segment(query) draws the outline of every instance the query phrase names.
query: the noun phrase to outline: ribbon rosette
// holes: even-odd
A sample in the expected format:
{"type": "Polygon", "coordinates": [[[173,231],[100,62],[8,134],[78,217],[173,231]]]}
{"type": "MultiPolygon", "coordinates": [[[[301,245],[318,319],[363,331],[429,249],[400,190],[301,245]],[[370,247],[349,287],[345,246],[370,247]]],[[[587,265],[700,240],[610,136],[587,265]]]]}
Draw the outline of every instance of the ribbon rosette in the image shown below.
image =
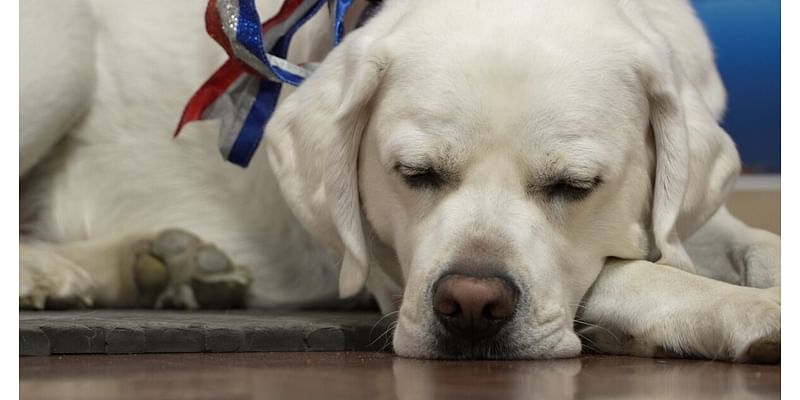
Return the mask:
{"type": "MultiPolygon", "coordinates": [[[[262,24],[253,0],[210,0],[206,10],[205,20],[207,33],[221,45],[230,57],[193,95],[186,105],[175,133],[175,137],[187,123],[198,120],[221,119],[221,124],[218,142],[220,151],[225,159],[243,167],[247,166],[261,140],[266,125],[277,103],[282,84],[286,83],[297,86],[312,73],[310,69],[285,61],[290,41],[295,32],[325,4],[328,0],[286,0],[277,14],[262,24]]],[[[353,0],[332,0],[334,45],[340,43],[344,30],[344,17],[353,0]]]]}

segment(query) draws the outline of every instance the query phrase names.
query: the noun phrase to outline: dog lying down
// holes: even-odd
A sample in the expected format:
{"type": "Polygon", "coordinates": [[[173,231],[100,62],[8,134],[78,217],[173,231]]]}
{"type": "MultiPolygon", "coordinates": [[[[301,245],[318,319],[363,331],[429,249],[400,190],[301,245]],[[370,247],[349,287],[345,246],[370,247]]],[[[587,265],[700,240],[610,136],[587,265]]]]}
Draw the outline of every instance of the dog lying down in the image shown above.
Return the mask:
{"type": "MultiPolygon", "coordinates": [[[[266,139],[247,170],[222,162],[216,150],[214,121],[190,124],[176,141],[170,137],[185,100],[224,58],[222,52],[203,33],[203,2],[126,1],[58,2],[28,0],[21,3],[20,212],[20,307],[227,307],[237,305],[280,308],[330,303],[369,290],[384,314],[398,313],[393,348],[401,356],[425,358],[552,358],[577,356],[583,347],[612,354],[689,356],[747,362],[778,362],[780,354],[780,237],[742,224],[722,206],[740,171],[734,144],[718,124],[725,106],[725,94],[703,29],[686,0],[386,1],[381,11],[330,52],[329,16],[323,11],[298,34],[289,57],[295,62],[322,60],[319,69],[294,92],[283,97],[266,130],[266,139]]],[[[274,14],[277,3],[262,8],[262,15],[274,14]]]]}

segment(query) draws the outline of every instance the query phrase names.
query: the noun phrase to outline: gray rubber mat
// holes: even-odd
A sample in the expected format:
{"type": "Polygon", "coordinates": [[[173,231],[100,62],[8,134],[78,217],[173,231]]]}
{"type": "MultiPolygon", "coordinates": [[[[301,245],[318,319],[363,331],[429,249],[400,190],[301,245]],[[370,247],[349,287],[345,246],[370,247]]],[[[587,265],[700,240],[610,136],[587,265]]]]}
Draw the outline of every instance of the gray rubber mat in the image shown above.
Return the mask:
{"type": "Polygon", "coordinates": [[[20,355],[135,353],[298,351],[371,351],[390,350],[391,334],[387,331],[391,321],[375,313],[355,312],[320,312],[304,311],[282,312],[253,310],[205,311],[106,310],[82,311],[25,311],[19,313],[20,343],[20,355]]]}

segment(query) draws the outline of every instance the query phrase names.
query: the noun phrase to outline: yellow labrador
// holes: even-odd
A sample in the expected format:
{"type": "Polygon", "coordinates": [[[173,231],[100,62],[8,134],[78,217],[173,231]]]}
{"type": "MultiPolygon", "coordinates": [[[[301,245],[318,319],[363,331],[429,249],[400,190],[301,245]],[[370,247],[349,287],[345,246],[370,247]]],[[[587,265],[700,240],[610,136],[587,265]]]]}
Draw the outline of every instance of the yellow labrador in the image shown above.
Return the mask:
{"type": "Polygon", "coordinates": [[[582,335],[587,347],[614,354],[654,355],[663,353],[740,361],[777,361],[780,353],[780,237],[745,226],[721,207],[740,170],[735,145],[717,123],[724,111],[725,95],[705,33],[686,0],[386,1],[381,12],[329,53],[328,17],[320,14],[301,33],[289,57],[296,61],[323,60],[314,76],[282,100],[266,130],[266,142],[247,170],[224,164],[215,152],[215,123],[192,124],[178,141],[169,137],[184,101],[221,60],[221,54],[203,34],[200,2],[30,2],[21,3],[21,176],[20,305],[35,308],[52,305],[224,307],[241,301],[255,307],[289,307],[353,296],[368,288],[385,313],[399,311],[393,349],[402,356],[429,358],[553,358],[579,355],[582,335]]]}

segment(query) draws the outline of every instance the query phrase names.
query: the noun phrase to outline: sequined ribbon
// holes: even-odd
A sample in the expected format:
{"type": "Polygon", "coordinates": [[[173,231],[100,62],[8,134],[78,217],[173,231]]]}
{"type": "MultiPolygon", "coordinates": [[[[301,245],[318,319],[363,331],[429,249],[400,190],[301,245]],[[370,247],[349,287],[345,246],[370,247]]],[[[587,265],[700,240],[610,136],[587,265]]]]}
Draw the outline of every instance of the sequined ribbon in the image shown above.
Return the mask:
{"type": "MultiPolygon", "coordinates": [[[[218,141],[219,150],[225,159],[243,167],[248,165],[263,136],[264,129],[277,104],[282,84],[298,85],[312,73],[310,69],[290,63],[285,59],[292,36],[306,22],[325,4],[327,0],[286,0],[277,14],[262,24],[253,0],[210,0],[206,10],[206,28],[209,35],[223,47],[230,57],[193,95],[186,105],[175,133],[176,137],[187,123],[199,120],[220,119],[221,123],[218,141]]],[[[344,18],[347,10],[352,4],[352,0],[335,0],[332,4],[334,46],[340,42],[344,33],[344,18]]]]}

